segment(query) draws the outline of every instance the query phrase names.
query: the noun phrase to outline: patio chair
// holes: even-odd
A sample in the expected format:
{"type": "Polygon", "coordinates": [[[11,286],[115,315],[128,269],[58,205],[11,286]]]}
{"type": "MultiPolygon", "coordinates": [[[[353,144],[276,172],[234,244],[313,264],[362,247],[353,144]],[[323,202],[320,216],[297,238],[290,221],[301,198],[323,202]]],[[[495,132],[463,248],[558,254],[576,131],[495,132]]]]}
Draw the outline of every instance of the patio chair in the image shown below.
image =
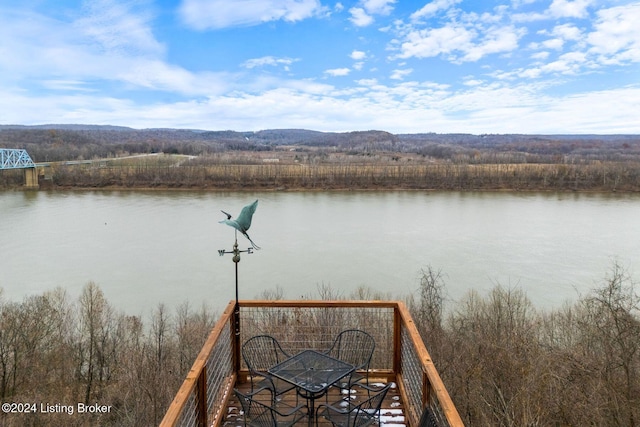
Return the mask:
{"type": "Polygon", "coordinates": [[[424,409],[419,422],[418,427],[439,427],[434,414],[430,407],[426,406],[424,409]]]}
{"type": "Polygon", "coordinates": [[[285,412],[284,405],[280,405],[278,410],[275,405],[269,405],[264,401],[274,402],[274,397],[271,393],[267,398],[260,399],[256,396],[266,390],[270,393],[273,391],[266,389],[261,389],[252,394],[244,394],[235,388],[234,391],[242,407],[244,423],[245,426],[254,427],[290,427],[307,416],[307,412],[301,410],[306,407],[302,404],[295,407],[287,407],[285,412]]]}
{"type": "Polygon", "coordinates": [[[242,347],[242,356],[248,368],[251,385],[251,393],[264,388],[268,388],[272,390],[275,402],[276,397],[281,395],[295,388],[293,384],[288,383],[270,375],[267,371],[269,368],[285,360],[290,357],[281,347],[277,340],[273,337],[268,335],[259,335],[251,338],[244,343],[242,347]]]}
{"type": "Polygon", "coordinates": [[[338,388],[349,390],[351,385],[365,379],[367,387],[369,384],[369,377],[368,373],[375,346],[375,340],[371,335],[364,331],[357,329],[350,329],[341,332],[337,335],[330,349],[324,353],[355,366],[356,371],[344,380],[335,384],[338,388]],[[359,370],[364,370],[365,374],[363,375],[357,372],[359,370]]]}
{"type": "Polygon", "coordinates": [[[369,388],[361,384],[354,384],[355,388],[362,388],[367,390],[367,394],[373,392],[367,399],[355,405],[351,400],[345,401],[341,400],[332,405],[326,404],[319,405],[316,411],[316,425],[320,416],[331,422],[336,427],[364,427],[379,421],[380,415],[380,409],[384,399],[392,383],[388,383],[387,385],[378,391],[369,388]]]}

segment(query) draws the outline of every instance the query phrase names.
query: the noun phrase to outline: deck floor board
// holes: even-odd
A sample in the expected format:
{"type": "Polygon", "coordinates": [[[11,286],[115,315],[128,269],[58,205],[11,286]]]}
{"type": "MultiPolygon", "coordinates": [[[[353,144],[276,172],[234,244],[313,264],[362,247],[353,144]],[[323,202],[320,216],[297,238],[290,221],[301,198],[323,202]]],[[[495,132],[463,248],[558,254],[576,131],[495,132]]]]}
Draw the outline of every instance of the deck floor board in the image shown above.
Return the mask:
{"type": "MultiPolygon", "coordinates": [[[[381,412],[381,425],[387,425],[391,427],[399,427],[407,424],[404,413],[404,405],[400,396],[398,389],[394,384],[389,390],[383,402],[381,412]]],[[[223,427],[244,427],[244,420],[240,404],[235,395],[229,401],[226,413],[222,423],[223,427]]],[[[282,399],[277,403],[285,409],[294,407],[298,404],[304,404],[307,402],[302,398],[297,396],[294,390],[285,394],[282,399]]],[[[332,404],[340,401],[347,394],[341,394],[340,390],[335,387],[331,387],[328,395],[317,399],[315,406],[328,402],[332,404]]],[[[245,393],[250,393],[250,385],[248,382],[237,385],[238,391],[245,393]]],[[[352,402],[357,403],[367,397],[366,393],[357,393],[352,395],[352,402]]],[[[318,424],[321,427],[330,427],[331,423],[324,419],[320,418],[318,424]]],[[[369,383],[374,387],[380,387],[384,385],[384,382],[374,380],[369,383]]],[[[300,426],[308,425],[308,419],[306,417],[295,424],[300,426]]],[[[261,393],[268,401],[270,393],[261,393]]]]}

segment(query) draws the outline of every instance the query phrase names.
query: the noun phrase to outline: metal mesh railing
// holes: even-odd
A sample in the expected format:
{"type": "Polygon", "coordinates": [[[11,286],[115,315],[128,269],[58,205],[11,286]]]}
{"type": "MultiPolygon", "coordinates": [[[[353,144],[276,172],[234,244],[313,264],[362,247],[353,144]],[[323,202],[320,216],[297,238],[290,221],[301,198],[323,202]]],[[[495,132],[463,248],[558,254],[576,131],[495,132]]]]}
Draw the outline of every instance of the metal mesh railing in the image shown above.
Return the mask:
{"type": "Polygon", "coordinates": [[[393,307],[378,307],[369,305],[365,307],[342,306],[322,307],[303,306],[293,307],[261,307],[255,306],[241,307],[240,316],[241,343],[255,335],[266,334],[275,337],[286,352],[293,355],[305,349],[311,349],[323,351],[330,348],[336,336],[342,331],[348,329],[360,329],[372,335],[376,343],[370,369],[389,370],[393,369],[393,355],[394,311],[393,307]]]}
{"type": "Polygon", "coordinates": [[[224,410],[225,395],[230,392],[230,379],[233,373],[233,369],[231,337],[231,328],[226,326],[223,330],[207,361],[207,395],[207,407],[208,413],[212,419],[217,418],[224,410]]]}
{"type": "Polygon", "coordinates": [[[405,406],[411,410],[413,419],[417,419],[420,415],[423,405],[423,370],[415,347],[407,332],[406,326],[403,324],[401,330],[401,377],[406,391],[405,406]]]}
{"type": "Polygon", "coordinates": [[[174,425],[181,426],[193,426],[197,425],[197,411],[196,407],[197,403],[197,400],[195,392],[194,393],[190,393],[188,397],[176,424],[174,425]]]}
{"type": "Polygon", "coordinates": [[[230,389],[234,375],[233,352],[233,338],[231,330],[232,309],[233,305],[229,305],[218,322],[217,322],[167,412],[161,424],[162,427],[182,426],[187,427],[202,425],[205,420],[214,420],[224,413],[225,398],[230,389]]]}
{"type": "Polygon", "coordinates": [[[430,408],[438,426],[443,427],[448,427],[451,425],[444,414],[437,395],[432,387],[431,381],[427,374],[425,363],[432,363],[428,361],[421,360],[417,346],[423,346],[422,341],[417,342],[412,339],[409,332],[407,323],[401,322],[401,373],[400,377],[406,391],[405,402],[405,406],[410,413],[407,415],[414,420],[411,424],[418,422],[426,405],[430,408]]]}

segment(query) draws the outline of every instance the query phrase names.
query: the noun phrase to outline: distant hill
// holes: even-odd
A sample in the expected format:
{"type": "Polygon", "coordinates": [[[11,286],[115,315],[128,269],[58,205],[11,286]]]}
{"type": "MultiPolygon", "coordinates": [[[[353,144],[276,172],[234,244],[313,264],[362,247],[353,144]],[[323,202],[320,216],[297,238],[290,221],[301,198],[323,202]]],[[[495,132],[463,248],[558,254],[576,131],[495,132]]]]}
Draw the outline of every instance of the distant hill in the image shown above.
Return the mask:
{"type": "Polygon", "coordinates": [[[623,161],[640,159],[640,135],[570,135],[485,134],[479,135],[459,133],[441,134],[434,133],[394,134],[380,130],[344,132],[324,132],[302,129],[271,129],[256,131],[181,129],[164,128],[144,129],[104,125],[48,124],[33,126],[11,125],[0,125],[0,148],[25,148],[36,161],[49,161],[111,157],[129,153],[143,153],[160,152],[196,155],[228,151],[270,151],[282,146],[290,146],[305,150],[331,149],[351,154],[370,154],[376,152],[412,153],[437,159],[491,162],[495,161],[544,162],[572,161],[578,158],[584,161],[603,160],[623,161]]]}

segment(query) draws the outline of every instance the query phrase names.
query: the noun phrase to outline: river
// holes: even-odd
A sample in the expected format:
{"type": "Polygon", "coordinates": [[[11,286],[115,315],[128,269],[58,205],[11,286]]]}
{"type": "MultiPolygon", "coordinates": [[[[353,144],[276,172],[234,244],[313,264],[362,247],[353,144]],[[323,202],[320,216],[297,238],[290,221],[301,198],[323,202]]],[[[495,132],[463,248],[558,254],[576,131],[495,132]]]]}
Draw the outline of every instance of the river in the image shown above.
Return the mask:
{"type": "MultiPolygon", "coordinates": [[[[418,289],[420,270],[430,265],[443,273],[449,299],[458,301],[472,288],[484,293],[497,284],[522,288],[537,307],[557,307],[601,284],[616,261],[635,278],[640,270],[640,194],[619,194],[484,192],[245,192],[221,193],[205,192],[125,191],[15,192],[0,192],[0,283],[5,301],[21,301],[25,296],[63,287],[76,299],[86,282],[96,281],[113,307],[133,315],[147,315],[161,302],[172,308],[187,300],[194,309],[203,303],[220,310],[234,297],[234,268],[231,255],[219,256],[218,249],[232,250],[235,230],[217,222],[224,218],[221,209],[237,216],[243,206],[259,198],[259,204],[249,234],[262,249],[241,256],[239,266],[240,298],[255,298],[265,290],[282,289],[286,298],[317,296],[318,285],[325,285],[346,296],[362,285],[400,298],[418,289]]],[[[240,234],[238,240],[241,249],[248,248],[249,242],[240,234]]]]}

